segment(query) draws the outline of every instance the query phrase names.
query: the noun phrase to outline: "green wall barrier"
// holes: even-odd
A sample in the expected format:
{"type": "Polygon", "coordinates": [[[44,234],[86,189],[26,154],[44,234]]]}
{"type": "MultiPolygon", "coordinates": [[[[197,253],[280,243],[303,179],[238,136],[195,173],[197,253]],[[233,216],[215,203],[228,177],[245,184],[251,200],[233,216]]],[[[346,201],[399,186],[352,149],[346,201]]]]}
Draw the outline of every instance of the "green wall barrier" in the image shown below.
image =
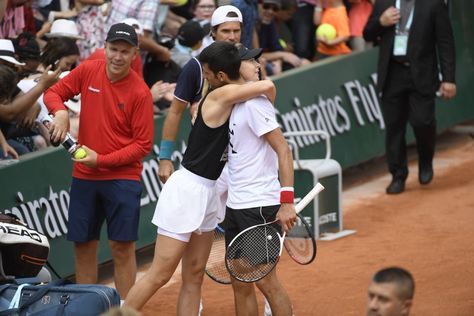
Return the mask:
{"type": "MultiPolygon", "coordinates": [[[[284,131],[326,130],[331,136],[332,157],[345,168],[384,154],[384,124],[375,87],[375,68],[378,50],[374,49],[367,52],[332,58],[316,63],[305,69],[289,71],[274,79],[278,93],[276,102],[279,121],[284,131]]],[[[38,229],[49,237],[51,246],[50,263],[64,277],[74,274],[74,261],[72,243],[66,240],[68,207],[72,163],[67,153],[61,148],[50,148],[44,151],[25,155],[19,163],[0,167],[0,211],[16,214],[32,228],[38,229]]],[[[458,96],[449,102],[437,100],[437,118],[440,131],[460,122],[474,119],[474,23],[470,14],[474,11],[474,3],[469,0],[459,0],[452,3],[452,18],[456,41],[458,96]]],[[[145,161],[142,174],[143,192],[141,202],[141,215],[138,248],[154,243],[157,228],[150,222],[162,186],[157,177],[158,164],[157,157],[159,150],[157,145],[161,136],[163,118],[156,118],[155,123],[155,144],[152,152],[145,161]]],[[[316,159],[324,157],[325,146],[323,141],[316,136],[294,137],[300,149],[300,158],[305,159],[316,159]]],[[[176,149],[172,157],[177,166],[181,160],[190,128],[189,115],[182,121],[176,149]]],[[[99,262],[103,263],[112,257],[103,231],[99,252],[99,262]]],[[[414,140],[409,131],[409,139],[414,140]]]]}

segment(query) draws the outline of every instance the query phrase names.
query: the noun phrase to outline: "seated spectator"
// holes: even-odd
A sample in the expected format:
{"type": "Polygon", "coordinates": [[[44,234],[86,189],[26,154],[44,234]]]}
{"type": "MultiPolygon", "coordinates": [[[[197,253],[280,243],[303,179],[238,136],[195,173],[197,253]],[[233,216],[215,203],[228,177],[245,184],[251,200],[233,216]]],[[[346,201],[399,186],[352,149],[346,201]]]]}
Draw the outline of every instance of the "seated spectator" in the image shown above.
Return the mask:
{"type": "Polygon", "coordinates": [[[40,63],[40,59],[41,53],[38,43],[35,36],[28,32],[23,32],[16,38],[12,40],[14,46],[16,59],[25,65],[18,66],[18,74],[20,79],[24,78],[37,73],[37,69],[40,63]]]}
{"type": "Polygon", "coordinates": [[[294,41],[292,33],[290,28],[287,23],[290,21],[297,9],[298,1],[296,0],[281,0],[281,6],[280,10],[275,13],[275,21],[279,36],[279,41],[284,50],[290,52],[295,53],[294,46],[294,41]]]}
{"type": "MultiPolygon", "coordinates": [[[[36,74],[33,74],[28,77],[23,79],[18,83],[18,87],[25,93],[34,87],[37,83],[40,74],[46,70],[50,66],[53,71],[57,69],[61,72],[63,76],[67,75],[74,65],[75,66],[79,58],[79,50],[75,42],[75,40],[68,37],[57,37],[49,40],[40,58],[40,64],[38,65],[36,74]]],[[[44,137],[42,142],[41,138],[35,137],[36,148],[40,147],[41,148],[49,145],[49,138],[47,132],[42,125],[38,125],[40,134],[44,137]]],[[[49,114],[43,101],[43,96],[40,95],[37,101],[41,109],[34,119],[38,117],[42,117],[49,114]]],[[[78,113],[74,112],[69,113],[78,120],[78,113]]],[[[73,136],[77,136],[77,132],[72,128],[71,132],[73,136]]],[[[75,123],[70,125],[74,127],[75,123]]]]}
{"type": "Polygon", "coordinates": [[[200,48],[202,44],[202,41],[205,35],[204,30],[201,26],[199,22],[191,20],[186,22],[179,28],[177,36],[175,40],[174,46],[171,50],[171,56],[172,60],[176,62],[181,68],[193,57],[192,53],[200,48]]]}
{"type": "Polygon", "coordinates": [[[276,75],[287,69],[296,68],[310,63],[309,61],[290,52],[285,51],[279,41],[279,36],[276,28],[275,13],[278,12],[281,6],[281,0],[263,0],[263,3],[259,5],[259,20],[257,25],[257,29],[259,41],[259,45],[263,50],[262,58],[264,58],[267,62],[271,64],[271,67],[266,67],[267,73],[269,75],[276,75]]]}
{"type": "Polygon", "coordinates": [[[348,17],[346,8],[342,0],[327,0],[327,7],[321,10],[321,6],[316,6],[314,13],[314,25],[329,24],[335,27],[336,33],[336,37],[333,39],[328,39],[324,37],[317,37],[318,43],[317,49],[318,53],[318,59],[326,58],[326,57],[350,53],[351,49],[347,46],[346,42],[348,42],[350,38],[350,33],[348,17]]]}
{"type": "Polygon", "coordinates": [[[80,36],[75,22],[70,20],[62,19],[58,19],[51,24],[47,24],[42,27],[41,31],[37,33],[37,39],[40,45],[40,47],[43,51],[47,43],[50,39],[59,38],[67,38],[72,39],[76,42],[80,40],[84,40],[84,37],[80,36]],[[41,33],[45,32],[43,37],[41,33]],[[47,26],[50,25],[50,27],[47,26]]]}
{"type": "Polygon", "coordinates": [[[104,46],[105,36],[105,19],[99,7],[105,2],[102,0],[97,1],[83,0],[75,0],[74,2],[77,15],[75,23],[76,23],[79,35],[85,39],[78,42],[81,61],[87,59],[95,50],[104,46]]]}
{"type": "Polygon", "coordinates": [[[258,32],[256,29],[256,25],[259,18],[258,0],[231,0],[229,4],[239,9],[242,15],[243,19],[242,27],[241,32],[241,38],[240,42],[247,48],[256,48],[258,45],[258,32]]]}
{"type": "Polygon", "coordinates": [[[15,51],[14,46],[12,41],[7,39],[0,39],[0,64],[2,64],[10,67],[14,69],[18,66],[24,66],[25,64],[18,61],[15,57],[15,51]]]}
{"type": "Polygon", "coordinates": [[[356,52],[363,51],[373,46],[370,42],[366,42],[363,37],[363,30],[372,11],[372,7],[375,0],[350,0],[351,4],[351,7],[349,11],[349,19],[351,34],[350,44],[352,51],[356,52]]]}
{"type": "Polygon", "coordinates": [[[15,149],[8,143],[1,130],[0,131],[0,161],[12,159],[17,159],[20,157],[19,156],[15,149]]]}
{"type": "Polygon", "coordinates": [[[14,38],[24,30],[25,24],[23,2],[21,1],[13,1],[9,0],[7,3],[3,19],[0,19],[0,38],[14,38]]]}
{"type": "Polygon", "coordinates": [[[210,35],[211,23],[210,25],[212,15],[217,7],[216,0],[196,0],[193,5],[193,13],[194,17],[193,20],[200,23],[206,35],[204,36],[201,47],[197,50],[193,51],[193,57],[197,57],[203,49],[210,45],[214,41],[210,35]]]}
{"type": "Polygon", "coordinates": [[[367,316],[409,316],[413,301],[415,286],[414,280],[411,274],[403,268],[395,267],[379,270],[373,277],[368,289],[367,316]]]}
{"type": "Polygon", "coordinates": [[[37,100],[43,92],[58,80],[60,71],[49,72],[49,66],[45,71],[38,79],[38,83],[31,89],[27,93],[23,93],[17,86],[18,78],[16,73],[11,67],[4,65],[0,65],[0,128],[4,136],[7,140],[10,146],[12,146],[19,155],[24,154],[33,150],[33,144],[30,142],[22,142],[23,139],[17,139],[20,137],[28,137],[34,134],[27,131],[35,124],[34,120],[26,122],[25,115],[33,109],[38,109],[35,114],[39,112],[39,107],[35,106],[37,100]],[[23,132],[27,134],[21,134],[23,125],[25,128],[23,132]]]}

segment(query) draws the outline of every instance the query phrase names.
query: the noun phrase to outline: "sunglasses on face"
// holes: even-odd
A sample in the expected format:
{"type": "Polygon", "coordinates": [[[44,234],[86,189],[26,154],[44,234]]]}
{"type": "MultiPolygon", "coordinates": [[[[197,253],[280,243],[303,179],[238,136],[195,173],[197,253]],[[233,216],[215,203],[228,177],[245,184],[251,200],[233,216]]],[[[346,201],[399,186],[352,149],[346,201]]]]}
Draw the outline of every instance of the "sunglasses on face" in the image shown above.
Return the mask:
{"type": "Polygon", "coordinates": [[[264,10],[271,10],[275,12],[278,12],[279,10],[280,9],[276,6],[271,4],[263,4],[263,6],[262,6],[264,10]]]}

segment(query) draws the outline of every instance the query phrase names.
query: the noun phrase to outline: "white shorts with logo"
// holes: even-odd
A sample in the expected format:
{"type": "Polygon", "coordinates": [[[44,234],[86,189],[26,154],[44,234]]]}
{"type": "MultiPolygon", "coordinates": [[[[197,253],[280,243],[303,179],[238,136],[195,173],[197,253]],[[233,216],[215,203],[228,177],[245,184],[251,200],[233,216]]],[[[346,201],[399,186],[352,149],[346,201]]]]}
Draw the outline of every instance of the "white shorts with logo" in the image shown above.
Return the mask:
{"type": "Polygon", "coordinates": [[[182,167],[182,168],[173,173],[164,186],[162,190],[153,216],[152,223],[158,226],[158,232],[179,240],[188,241],[190,238],[182,238],[178,235],[185,234],[207,232],[214,230],[218,222],[217,218],[219,205],[215,189],[215,181],[204,178],[193,173],[182,167]]]}

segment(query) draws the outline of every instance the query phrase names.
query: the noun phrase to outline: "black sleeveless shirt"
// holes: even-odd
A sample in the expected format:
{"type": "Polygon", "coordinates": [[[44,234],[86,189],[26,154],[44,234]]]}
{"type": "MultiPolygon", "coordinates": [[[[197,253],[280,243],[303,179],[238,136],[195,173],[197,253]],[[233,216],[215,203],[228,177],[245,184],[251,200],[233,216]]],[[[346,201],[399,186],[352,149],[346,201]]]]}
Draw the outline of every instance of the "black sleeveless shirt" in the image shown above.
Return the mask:
{"type": "Polygon", "coordinates": [[[198,113],[188,139],[188,146],[184,154],[182,165],[188,170],[199,176],[212,180],[218,179],[227,161],[227,150],[229,139],[228,131],[229,129],[229,119],[222,125],[216,128],[212,128],[206,125],[202,117],[201,110],[206,96],[201,101],[198,107],[198,113]]]}

